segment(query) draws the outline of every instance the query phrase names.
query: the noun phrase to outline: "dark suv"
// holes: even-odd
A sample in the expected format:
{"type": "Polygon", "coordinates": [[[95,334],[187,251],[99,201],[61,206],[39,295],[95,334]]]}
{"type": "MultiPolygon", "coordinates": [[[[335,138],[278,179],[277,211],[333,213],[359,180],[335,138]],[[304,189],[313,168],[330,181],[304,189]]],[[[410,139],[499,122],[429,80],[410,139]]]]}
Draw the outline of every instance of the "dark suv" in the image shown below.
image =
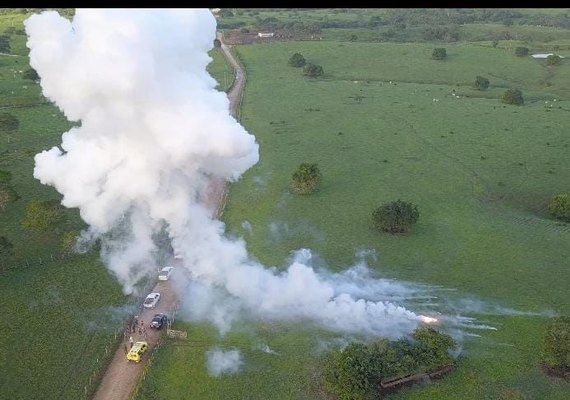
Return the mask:
{"type": "Polygon", "coordinates": [[[150,324],[151,328],[161,329],[163,325],[165,325],[167,321],[167,316],[163,313],[159,313],[154,316],[150,324]]]}

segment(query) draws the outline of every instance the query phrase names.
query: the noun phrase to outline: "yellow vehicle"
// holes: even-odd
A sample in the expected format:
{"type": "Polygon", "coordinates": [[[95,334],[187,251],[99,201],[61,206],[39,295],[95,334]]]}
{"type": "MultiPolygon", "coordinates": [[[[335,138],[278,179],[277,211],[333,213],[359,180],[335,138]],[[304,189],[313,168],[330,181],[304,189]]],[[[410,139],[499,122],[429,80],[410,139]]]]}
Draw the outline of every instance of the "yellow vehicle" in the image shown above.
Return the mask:
{"type": "Polygon", "coordinates": [[[145,353],[148,348],[148,343],[145,341],[137,341],[130,350],[127,355],[127,360],[130,361],[140,362],[144,353],[145,353]]]}

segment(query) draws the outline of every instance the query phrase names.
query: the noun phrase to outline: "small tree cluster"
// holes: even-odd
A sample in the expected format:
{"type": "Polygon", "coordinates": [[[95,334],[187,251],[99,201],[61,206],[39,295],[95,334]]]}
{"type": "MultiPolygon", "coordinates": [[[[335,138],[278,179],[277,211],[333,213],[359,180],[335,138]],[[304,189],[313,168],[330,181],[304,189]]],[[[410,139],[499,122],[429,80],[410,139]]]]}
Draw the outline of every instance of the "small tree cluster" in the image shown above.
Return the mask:
{"type": "Polygon", "coordinates": [[[485,90],[489,87],[490,83],[488,79],[484,77],[480,76],[476,76],[476,78],[474,84],[475,88],[479,90],[485,90]]]}
{"type": "Polygon", "coordinates": [[[45,201],[33,200],[28,203],[26,208],[26,212],[21,224],[26,229],[36,232],[44,232],[59,222],[60,222],[63,217],[62,208],[57,200],[49,200],[45,201]]]}
{"type": "Polygon", "coordinates": [[[221,46],[221,41],[217,38],[215,39],[214,40],[213,44],[215,48],[220,48],[221,46]]]}
{"type": "Polygon", "coordinates": [[[12,174],[8,171],[4,171],[0,170],[0,212],[5,211],[9,204],[19,199],[19,196],[13,188],[11,184],[12,174]]]}
{"type": "Polygon", "coordinates": [[[530,50],[526,47],[525,47],[520,46],[515,48],[515,55],[519,57],[524,57],[528,55],[530,50]]]}
{"type": "Polygon", "coordinates": [[[551,201],[548,206],[548,211],[552,217],[566,222],[570,222],[570,199],[567,193],[562,193],[553,197],[551,201]]]}
{"type": "Polygon", "coordinates": [[[19,122],[18,118],[11,114],[7,113],[0,113],[0,130],[8,131],[11,132],[17,130],[19,127],[19,122]]]}
{"type": "Polygon", "coordinates": [[[306,62],[306,61],[302,54],[298,53],[294,53],[290,58],[288,62],[290,66],[297,67],[301,67],[305,66],[306,62]]]}
{"type": "Polygon", "coordinates": [[[362,400],[370,398],[376,393],[378,382],[382,379],[429,369],[452,363],[454,361],[449,352],[457,346],[452,338],[429,327],[420,327],[414,331],[411,340],[401,339],[393,342],[383,339],[368,345],[361,343],[352,343],[342,350],[335,350],[327,354],[323,364],[323,378],[325,387],[340,399],[353,400],[362,400]]]}
{"type": "Polygon", "coordinates": [[[322,176],[317,164],[313,163],[302,163],[292,175],[292,179],[291,188],[293,192],[300,194],[309,194],[313,192],[321,181],[322,180],[322,176]]]}
{"type": "Polygon", "coordinates": [[[432,59],[438,60],[442,60],[446,58],[447,56],[446,49],[444,48],[434,48],[432,54],[432,59]]]}
{"type": "Polygon", "coordinates": [[[394,234],[407,232],[413,224],[417,222],[419,218],[419,212],[416,205],[410,202],[406,202],[399,199],[390,203],[386,203],[375,209],[372,214],[373,226],[378,230],[394,234]]]}
{"type": "Polygon", "coordinates": [[[562,63],[562,59],[561,57],[557,55],[551,54],[546,59],[546,65],[549,66],[556,66],[561,64],[562,63]]]}
{"type": "Polygon", "coordinates": [[[517,105],[523,105],[524,101],[522,93],[519,89],[508,89],[503,95],[501,99],[502,102],[506,104],[517,105]]]}
{"type": "Polygon", "coordinates": [[[36,70],[32,68],[30,68],[25,71],[24,72],[22,76],[25,79],[36,81],[40,79],[40,77],[36,70]]]}
{"type": "Polygon", "coordinates": [[[322,66],[310,63],[309,63],[307,64],[306,64],[303,70],[303,74],[305,75],[313,78],[321,76],[325,73],[322,66]]]}
{"type": "Polygon", "coordinates": [[[543,351],[542,352],[542,360],[546,366],[562,374],[570,370],[570,317],[566,316],[554,318],[549,322],[546,328],[543,351]]]}

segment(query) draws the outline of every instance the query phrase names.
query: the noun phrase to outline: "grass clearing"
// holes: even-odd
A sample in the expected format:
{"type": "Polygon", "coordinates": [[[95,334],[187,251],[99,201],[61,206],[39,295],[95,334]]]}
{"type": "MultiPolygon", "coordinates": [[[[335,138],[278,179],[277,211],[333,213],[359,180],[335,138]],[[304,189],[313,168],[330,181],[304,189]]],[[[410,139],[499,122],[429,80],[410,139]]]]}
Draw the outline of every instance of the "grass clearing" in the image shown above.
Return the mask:
{"type": "MultiPolygon", "coordinates": [[[[244,98],[242,123],[260,142],[261,161],[232,186],[224,217],[229,232],[245,237],[251,254],[267,265],[283,266],[291,251],[305,246],[316,251],[335,271],[353,264],[357,249],[376,248],[379,260],[372,264],[383,276],[438,285],[457,290],[459,297],[475,298],[524,311],[570,313],[567,299],[569,226],[546,218],[545,207],[550,195],[567,190],[565,169],[568,138],[565,133],[570,97],[562,78],[568,74],[568,64],[553,72],[534,60],[516,58],[509,49],[466,44],[446,45],[449,59],[440,63],[429,58],[434,44],[346,43],[320,41],[241,46],[237,49],[249,76],[244,98]],[[408,235],[395,237],[370,230],[370,214],[376,205],[399,198],[419,204],[420,219],[408,235]],[[324,178],[319,191],[310,196],[295,196],[288,191],[291,175],[300,162],[317,162],[324,178]],[[288,57],[298,51],[309,61],[322,65],[327,76],[318,80],[306,79],[300,70],[287,66],[288,57]],[[521,107],[503,105],[498,99],[506,87],[520,86],[527,104],[521,107]],[[476,75],[488,76],[492,87],[481,93],[471,88],[476,75]],[[252,233],[241,226],[246,220],[252,225],[252,233]],[[552,109],[544,105],[554,99],[558,100],[552,109]]],[[[404,390],[391,399],[466,399],[499,398],[515,393],[530,398],[566,399],[569,386],[550,381],[537,368],[545,317],[472,314],[468,314],[499,329],[479,332],[482,337],[464,341],[464,358],[455,374],[425,389],[404,390]]],[[[195,393],[202,398],[218,398],[228,383],[225,379],[204,378],[204,361],[189,369],[183,361],[203,356],[200,350],[166,349],[150,376],[157,394],[168,390],[171,399],[195,393]],[[191,388],[184,380],[198,380],[191,388]]],[[[254,392],[248,398],[266,398],[274,396],[275,386],[268,385],[266,391],[254,392]]]]}

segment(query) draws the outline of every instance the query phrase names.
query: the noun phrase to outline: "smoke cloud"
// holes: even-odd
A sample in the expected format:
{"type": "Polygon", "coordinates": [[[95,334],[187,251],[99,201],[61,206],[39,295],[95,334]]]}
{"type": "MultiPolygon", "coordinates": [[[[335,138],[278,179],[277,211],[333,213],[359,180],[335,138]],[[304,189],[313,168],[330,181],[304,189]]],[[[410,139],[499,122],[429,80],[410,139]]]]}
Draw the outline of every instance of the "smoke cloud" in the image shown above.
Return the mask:
{"type": "Polygon", "coordinates": [[[216,347],[206,352],[207,360],[206,364],[209,375],[217,377],[223,374],[230,374],[237,373],[240,367],[243,363],[240,352],[237,350],[224,351],[216,347]]]}
{"type": "MultiPolygon", "coordinates": [[[[211,321],[224,333],[237,317],[314,322],[318,326],[337,331],[395,338],[408,333],[418,325],[422,317],[399,304],[417,304],[432,298],[426,288],[375,278],[362,262],[342,273],[334,274],[313,267],[314,258],[309,250],[298,251],[285,269],[266,268],[247,255],[245,240],[226,237],[224,224],[213,217],[203,200],[212,180],[235,181],[260,159],[256,140],[230,115],[228,96],[215,90],[216,83],[206,70],[216,31],[216,20],[208,10],[127,10],[79,9],[71,22],[51,10],[25,20],[31,66],[40,74],[43,94],[54,102],[76,126],[63,134],[61,145],[35,155],[34,175],[42,184],[51,185],[63,195],[62,205],[76,208],[89,227],[82,237],[83,241],[101,240],[103,260],[123,286],[125,293],[131,293],[140,278],[155,271],[157,246],[152,236],[164,229],[194,280],[182,292],[188,317],[211,321]]],[[[212,365],[237,363],[235,353],[213,352],[212,365]]]]}

